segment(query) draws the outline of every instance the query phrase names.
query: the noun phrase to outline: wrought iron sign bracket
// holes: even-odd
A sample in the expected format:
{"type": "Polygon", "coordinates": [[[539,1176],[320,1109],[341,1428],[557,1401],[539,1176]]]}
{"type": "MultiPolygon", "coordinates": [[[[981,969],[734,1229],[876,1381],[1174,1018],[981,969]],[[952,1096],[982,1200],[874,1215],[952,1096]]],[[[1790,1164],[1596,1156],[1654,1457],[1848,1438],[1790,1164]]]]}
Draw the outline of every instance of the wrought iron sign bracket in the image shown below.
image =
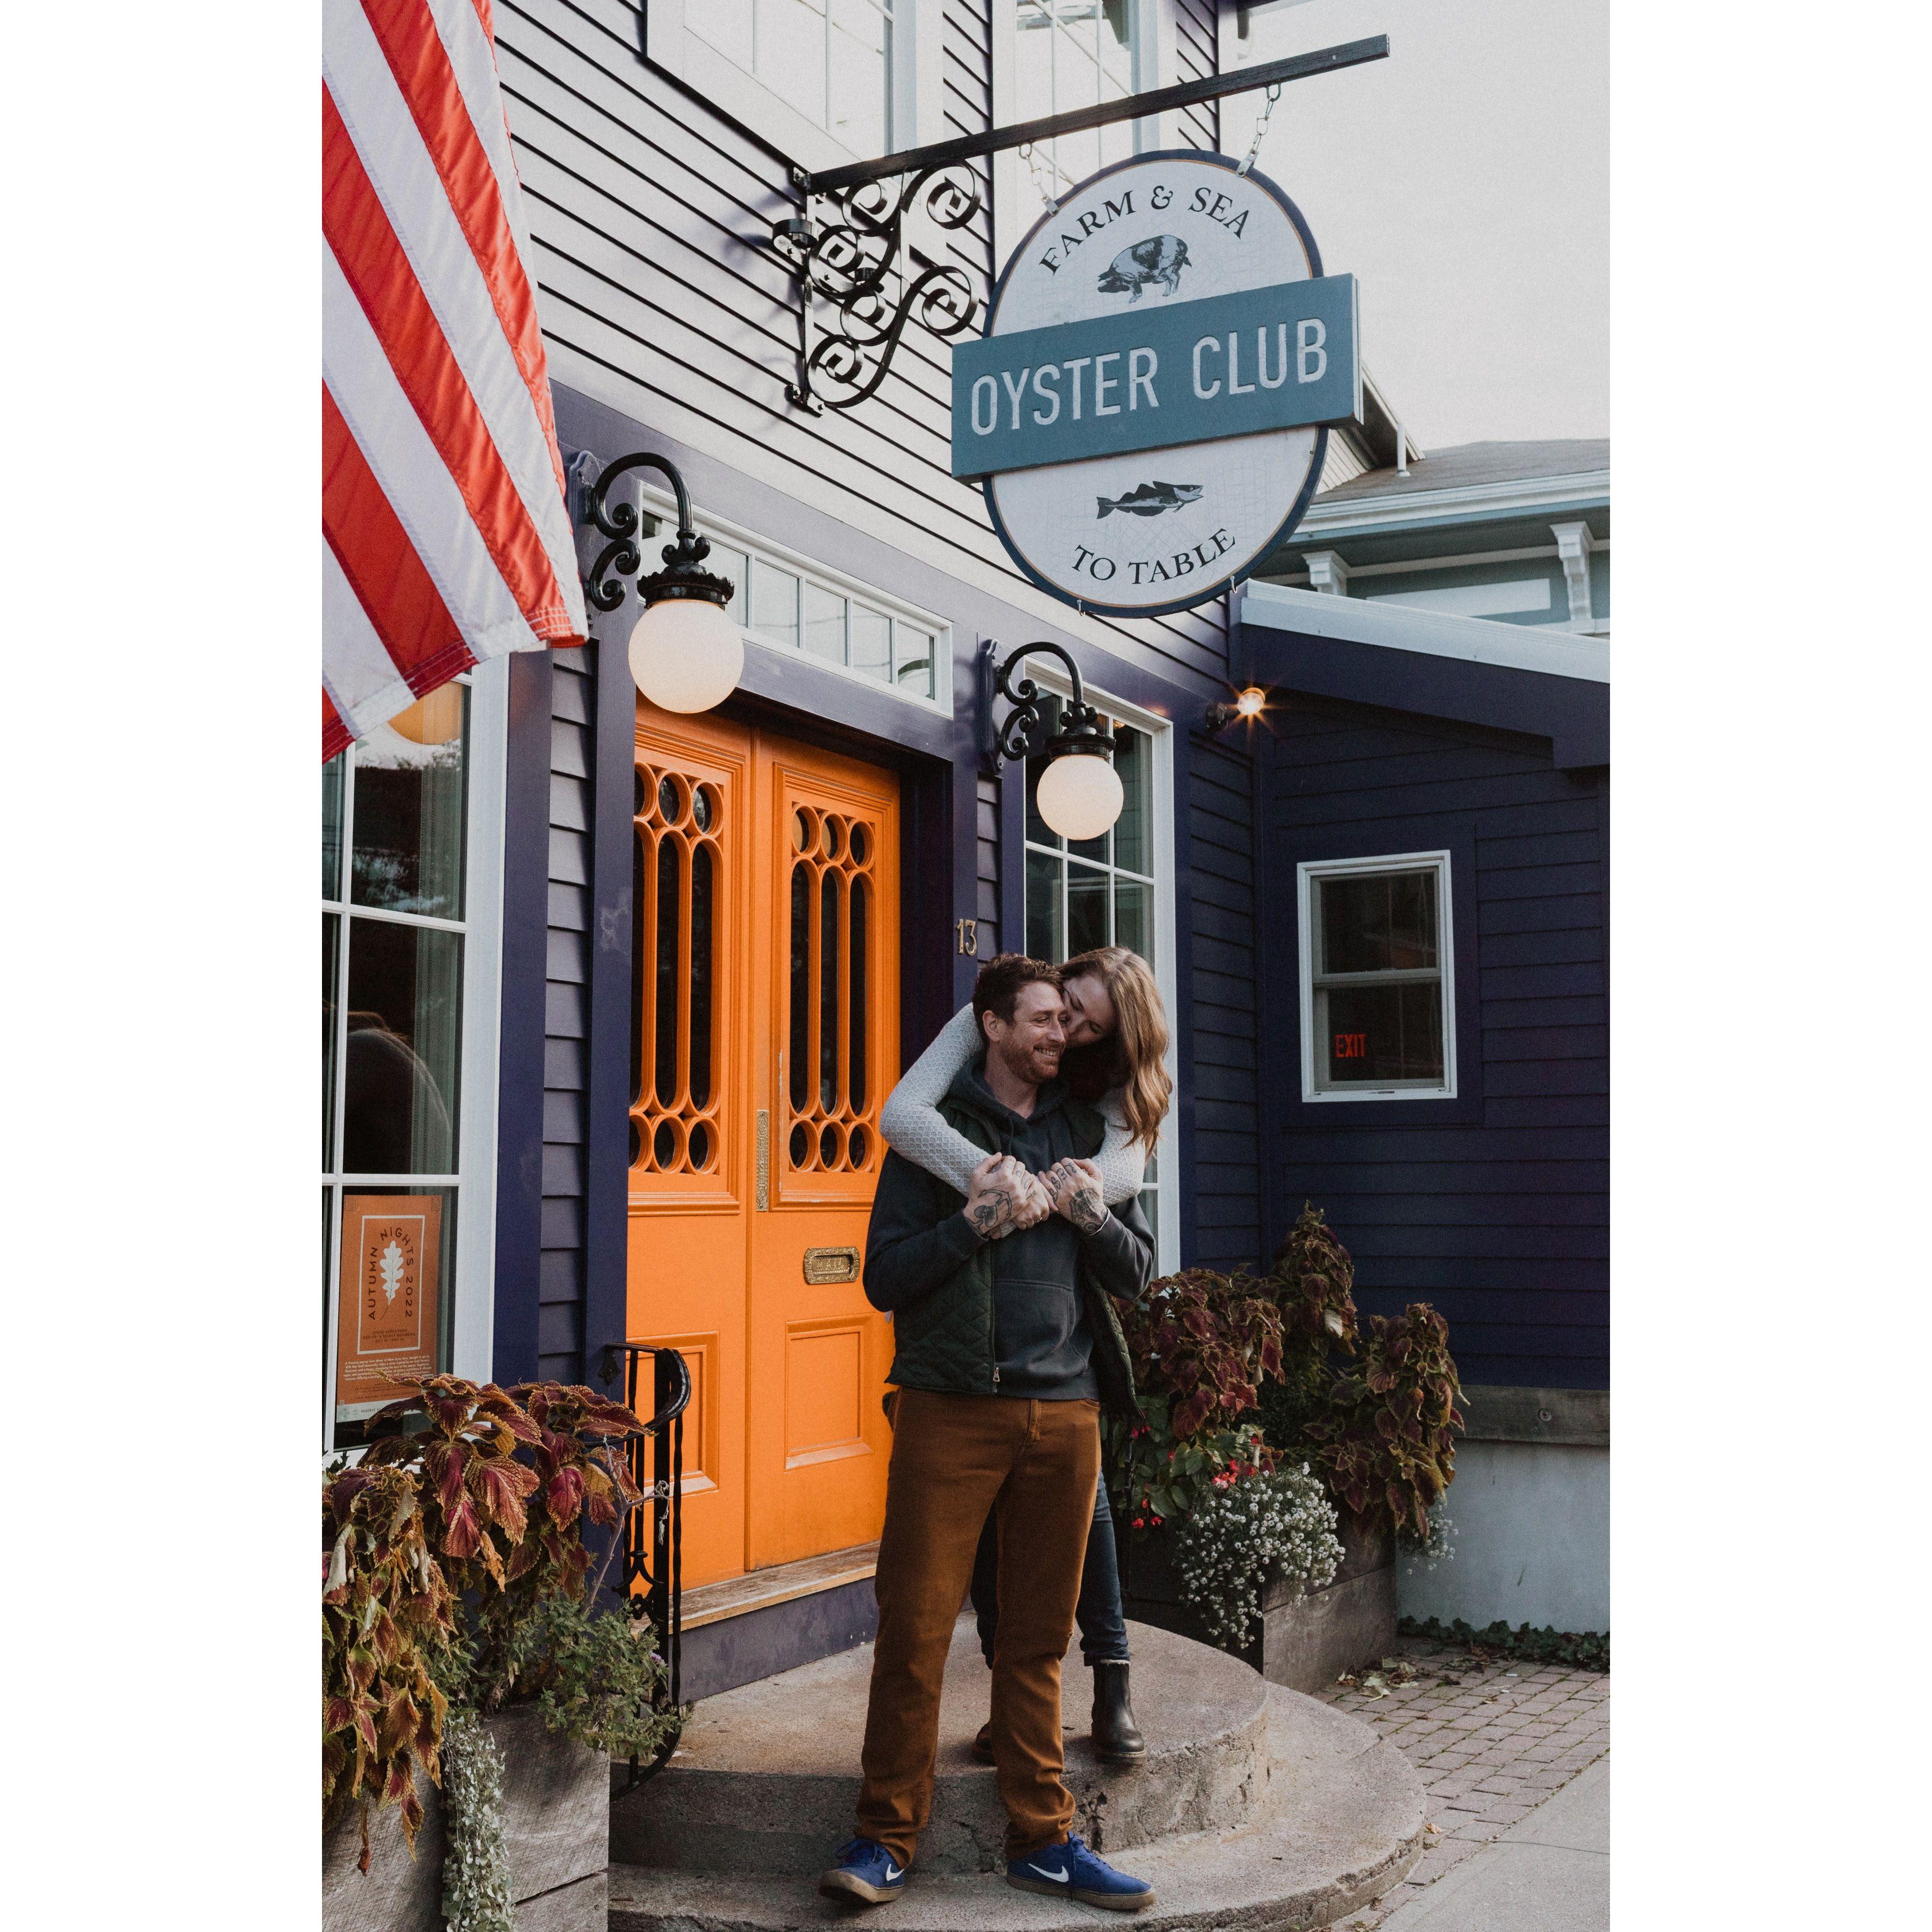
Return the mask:
{"type": "Polygon", "coordinates": [[[788,400],[816,416],[826,407],[846,411],[868,400],[881,386],[908,326],[914,321],[943,340],[970,328],[979,314],[979,302],[964,271],[951,263],[925,266],[915,273],[903,266],[908,216],[920,207],[940,230],[955,231],[965,227],[982,206],[980,184],[970,170],[930,166],[890,183],[869,179],[821,196],[802,170],[794,170],[793,180],[804,196],[804,212],[774,225],[771,245],[790,266],[799,282],[800,343],[798,379],[785,387],[788,400]],[[830,304],[830,328],[818,328],[814,302],[830,304]]]}
{"type": "Polygon", "coordinates": [[[906,255],[907,221],[918,210],[944,233],[965,230],[984,205],[981,178],[966,163],[994,153],[1256,90],[1388,57],[1388,38],[1376,36],[1052,116],[814,173],[794,166],[788,178],[801,199],[798,212],[773,224],[770,244],[798,281],[799,346],[797,380],[785,386],[787,400],[812,414],[856,408],[880,389],[908,328],[914,322],[942,341],[959,336],[977,320],[980,302],[964,269],[949,262],[912,268],[906,255]],[[830,308],[830,326],[820,329],[814,310],[819,302],[830,308]]]}

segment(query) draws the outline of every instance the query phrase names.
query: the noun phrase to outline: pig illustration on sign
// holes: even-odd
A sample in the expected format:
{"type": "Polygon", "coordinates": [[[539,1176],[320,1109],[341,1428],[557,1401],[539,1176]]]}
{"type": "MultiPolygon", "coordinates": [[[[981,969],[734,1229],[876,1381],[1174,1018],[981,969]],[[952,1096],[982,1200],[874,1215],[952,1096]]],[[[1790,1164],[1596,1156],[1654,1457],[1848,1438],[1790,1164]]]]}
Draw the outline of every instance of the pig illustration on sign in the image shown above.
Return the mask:
{"type": "Polygon", "coordinates": [[[1178,290],[1181,271],[1190,264],[1186,243],[1178,236],[1164,235],[1145,239],[1122,251],[1098,279],[1098,291],[1108,294],[1128,292],[1130,305],[1138,300],[1144,287],[1155,282],[1162,284],[1168,298],[1178,290]]]}

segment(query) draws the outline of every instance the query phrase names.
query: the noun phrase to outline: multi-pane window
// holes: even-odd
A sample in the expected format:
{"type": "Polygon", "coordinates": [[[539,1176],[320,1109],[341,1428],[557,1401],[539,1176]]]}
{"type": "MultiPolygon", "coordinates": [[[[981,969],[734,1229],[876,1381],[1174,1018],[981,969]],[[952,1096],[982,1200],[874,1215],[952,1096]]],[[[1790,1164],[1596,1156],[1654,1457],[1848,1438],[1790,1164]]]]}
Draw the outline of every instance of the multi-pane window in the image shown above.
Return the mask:
{"type": "Polygon", "coordinates": [[[685,8],[686,27],[855,154],[868,158],[888,152],[892,134],[890,107],[895,8],[914,4],[914,0],[702,0],[685,8]]]}
{"type": "Polygon", "coordinates": [[[1302,866],[1301,940],[1306,1097],[1360,1098],[1448,1095],[1454,1092],[1453,1000],[1450,980],[1449,861],[1443,853],[1302,866]]]}
{"type": "MultiPolygon", "coordinates": [[[[719,536],[700,522],[698,526],[712,542],[705,568],[726,578],[736,586],[728,614],[756,643],[810,656],[831,667],[928,705],[942,703],[948,688],[950,632],[929,620],[887,608],[885,602],[753,548],[747,538],[719,536]]],[[[658,520],[646,513],[640,542],[655,538],[658,520]]]]}
{"type": "Polygon", "coordinates": [[[467,918],[466,866],[471,692],[460,682],[446,685],[331,760],[323,770],[321,1122],[327,1438],[338,1448],[360,1442],[363,1421],[398,1393],[385,1377],[434,1373],[449,1366],[460,1162],[459,1090],[467,918]]]}
{"type": "MultiPolygon", "coordinates": [[[[1016,120],[1024,122],[1126,98],[1134,92],[1136,0],[1016,0],[1015,62],[1016,120]]],[[[1133,124],[1124,121],[1076,134],[1061,136],[1028,153],[1020,176],[1023,226],[1029,226],[1046,208],[1048,190],[1057,202],[1074,185],[1104,166],[1129,158],[1133,152],[1133,124]]]]}
{"type": "MultiPolygon", "coordinates": [[[[1124,805],[1114,827],[1094,840],[1070,842],[1049,828],[1038,812],[1036,793],[1044,758],[1036,754],[1028,760],[1024,861],[1025,951],[1054,964],[1094,948],[1114,944],[1127,946],[1153,964],[1156,958],[1154,740],[1146,731],[1102,715],[1102,723],[1115,737],[1114,766],[1122,782],[1124,805]]],[[[1158,1156],[1149,1161],[1141,1202],[1159,1239],[1158,1156]]],[[[1059,699],[1048,698],[1049,731],[1058,730],[1059,699]]]]}

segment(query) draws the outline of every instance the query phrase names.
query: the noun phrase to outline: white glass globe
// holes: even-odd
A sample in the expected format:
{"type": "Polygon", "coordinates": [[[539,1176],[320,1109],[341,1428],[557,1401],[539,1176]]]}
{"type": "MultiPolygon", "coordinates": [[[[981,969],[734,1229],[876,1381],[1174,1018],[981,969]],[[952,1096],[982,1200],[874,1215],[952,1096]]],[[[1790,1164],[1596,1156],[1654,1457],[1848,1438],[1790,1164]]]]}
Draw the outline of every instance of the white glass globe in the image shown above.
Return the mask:
{"type": "Polygon", "coordinates": [[[678,596],[664,599],[645,608],[632,631],[628,660],[639,691],[655,705],[669,711],[687,713],[704,712],[723,702],[736,687],[743,670],[745,646],[738,627],[725,611],[708,599],[678,596]]]}
{"type": "Polygon", "coordinates": [[[1124,806],[1124,791],[1120,779],[1108,759],[1090,754],[1069,754],[1057,758],[1046,766],[1037,784],[1036,801],[1040,815],[1050,828],[1073,842],[1099,838],[1115,823],[1124,806]]]}

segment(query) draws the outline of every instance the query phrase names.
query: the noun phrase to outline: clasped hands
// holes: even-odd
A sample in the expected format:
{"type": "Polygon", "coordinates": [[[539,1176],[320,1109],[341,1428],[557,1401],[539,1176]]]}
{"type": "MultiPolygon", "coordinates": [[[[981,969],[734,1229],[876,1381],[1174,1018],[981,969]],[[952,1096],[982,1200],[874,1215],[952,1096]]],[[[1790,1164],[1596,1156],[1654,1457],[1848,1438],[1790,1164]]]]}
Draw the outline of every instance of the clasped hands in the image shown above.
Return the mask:
{"type": "Polygon", "coordinates": [[[964,1213],[981,1238],[992,1240],[1037,1225],[1052,1213],[1060,1213],[1083,1233],[1092,1233],[1106,1217],[1099,1171],[1091,1160],[1070,1158],[1060,1160],[1043,1174],[1035,1174],[1011,1155],[990,1154],[973,1172],[964,1213]]]}

